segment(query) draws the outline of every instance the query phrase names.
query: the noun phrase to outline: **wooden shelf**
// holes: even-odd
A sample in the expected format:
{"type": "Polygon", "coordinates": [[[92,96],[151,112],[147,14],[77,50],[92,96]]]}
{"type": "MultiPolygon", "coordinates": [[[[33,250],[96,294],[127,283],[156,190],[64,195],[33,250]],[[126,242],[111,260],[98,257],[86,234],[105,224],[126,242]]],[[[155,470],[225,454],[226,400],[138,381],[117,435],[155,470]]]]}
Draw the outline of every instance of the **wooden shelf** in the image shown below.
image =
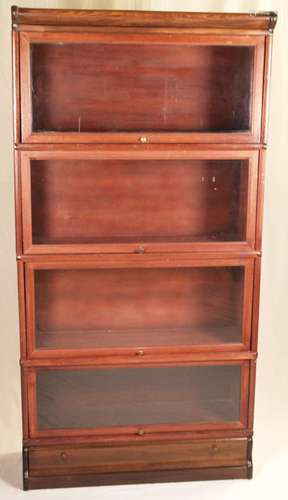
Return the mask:
{"type": "Polygon", "coordinates": [[[37,349],[85,349],[108,347],[125,347],[170,346],[206,346],[234,344],[241,344],[241,329],[236,326],[214,326],[203,328],[188,328],[152,329],[111,330],[69,331],[42,331],[36,330],[37,349]]]}

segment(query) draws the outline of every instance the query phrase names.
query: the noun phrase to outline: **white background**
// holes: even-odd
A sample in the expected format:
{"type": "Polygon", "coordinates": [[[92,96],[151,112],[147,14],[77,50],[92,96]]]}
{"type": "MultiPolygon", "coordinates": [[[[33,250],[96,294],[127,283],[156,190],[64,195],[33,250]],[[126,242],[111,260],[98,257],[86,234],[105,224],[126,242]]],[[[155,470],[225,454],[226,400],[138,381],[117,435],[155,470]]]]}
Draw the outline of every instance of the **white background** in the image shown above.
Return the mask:
{"type": "Polygon", "coordinates": [[[94,1],[69,0],[49,1],[39,0],[13,1],[0,0],[0,146],[1,150],[0,165],[0,288],[0,330],[1,334],[0,365],[0,498],[4,500],[15,498],[51,498],[96,499],[139,500],[146,497],[153,498],[233,500],[254,498],[288,500],[287,476],[288,472],[288,337],[286,315],[288,311],[288,163],[287,158],[288,136],[288,0],[252,1],[229,0],[225,1],[163,0],[146,1],[142,0],[94,1]],[[22,7],[28,7],[162,10],[246,12],[252,10],[277,10],[279,17],[274,36],[269,144],[266,173],[263,255],[260,320],[259,355],[257,378],[254,449],[254,479],[250,481],[245,480],[229,481],[107,487],[38,491],[25,493],[20,490],[21,480],[20,450],[21,446],[21,424],[17,293],[15,253],[12,138],[10,12],[13,2],[22,7]]]}

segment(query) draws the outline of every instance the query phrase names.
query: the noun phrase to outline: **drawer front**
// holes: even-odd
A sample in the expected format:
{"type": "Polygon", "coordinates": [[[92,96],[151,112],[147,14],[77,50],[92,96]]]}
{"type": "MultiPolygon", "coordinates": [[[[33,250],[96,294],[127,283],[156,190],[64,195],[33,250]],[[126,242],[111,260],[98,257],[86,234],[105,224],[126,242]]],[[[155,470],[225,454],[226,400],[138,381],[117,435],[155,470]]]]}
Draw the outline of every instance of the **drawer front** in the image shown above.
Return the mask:
{"type": "Polygon", "coordinates": [[[31,357],[56,356],[80,356],[90,355],[92,351],[99,355],[123,355],[134,358],[137,353],[150,354],[210,350],[215,346],[224,350],[240,350],[248,347],[250,336],[251,301],[254,259],[203,261],[190,259],[189,264],[176,257],[174,261],[159,257],[153,261],[145,256],[126,257],[131,267],[121,267],[121,256],[116,257],[103,261],[103,267],[99,267],[99,262],[81,263],[30,263],[26,265],[28,336],[28,349],[31,357]]]}
{"type": "Polygon", "coordinates": [[[29,476],[43,476],[73,474],[127,472],[162,470],[169,470],[212,467],[239,466],[247,465],[247,438],[230,439],[218,439],[187,441],[145,443],[129,444],[118,446],[113,445],[93,447],[42,447],[29,449],[29,476]]]}
{"type": "Polygon", "coordinates": [[[253,248],[255,243],[255,225],[258,160],[258,151],[187,150],[184,159],[179,158],[180,152],[151,149],[148,154],[128,148],[112,151],[107,148],[87,152],[67,151],[22,152],[20,156],[23,218],[24,253],[119,252],[153,252],[190,251],[196,249],[234,249],[253,248]]]}
{"type": "Polygon", "coordinates": [[[175,33],[126,34],[92,33],[21,33],[21,94],[23,126],[22,131],[22,142],[87,142],[91,141],[140,142],[144,144],[148,142],[254,142],[259,140],[263,73],[264,36],[215,36],[213,42],[210,36],[175,33]]]}
{"type": "Polygon", "coordinates": [[[221,362],[196,364],[181,366],[160,366],[84,368],[39,368],[30,370],[27,379],[30,416],[29,421],[31,437],[66,435],[115,435],[126,434],[145,436],[151,433],[171,431],[244,428],[247,423],[247,411],[249,366],[247,361],[225,363],[221,362]]]}

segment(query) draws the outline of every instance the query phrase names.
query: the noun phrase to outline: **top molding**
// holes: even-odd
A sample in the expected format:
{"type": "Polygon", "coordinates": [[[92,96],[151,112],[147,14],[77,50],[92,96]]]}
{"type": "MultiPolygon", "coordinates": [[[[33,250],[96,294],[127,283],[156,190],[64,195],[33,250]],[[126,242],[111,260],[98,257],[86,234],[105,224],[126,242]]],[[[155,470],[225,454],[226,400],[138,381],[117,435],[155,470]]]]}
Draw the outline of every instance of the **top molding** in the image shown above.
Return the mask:
{"type": "Polygon", "coordinates": [[[12,24],[14,29],[20,29],[29,26],[96,27],[127,27],[168,28],[181,28],[210,31],[217,30],[225,30],[241,32],[249,31],[262,32],[268,32],[272,33],[277,21],[277,12],[226,13],[170,12],[142,11],[100,10],[80,10],[58,9],[39,9],[19,8],[13,5],[12,10],[12,24]]]}

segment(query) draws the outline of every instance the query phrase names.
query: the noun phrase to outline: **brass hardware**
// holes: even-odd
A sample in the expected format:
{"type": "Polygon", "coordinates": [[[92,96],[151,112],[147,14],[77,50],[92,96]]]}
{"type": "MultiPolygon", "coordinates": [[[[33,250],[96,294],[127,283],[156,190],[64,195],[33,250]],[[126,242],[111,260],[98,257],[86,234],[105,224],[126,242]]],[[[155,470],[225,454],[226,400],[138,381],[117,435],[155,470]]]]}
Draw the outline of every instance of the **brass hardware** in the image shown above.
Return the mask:
{"type": "Polygon", "coordinates": [[[213,444],[211,449],[212,453],[216,453],[218,451],[218,447],[215,443],[214,446],[213,444]]]}
{"type": "Polygon", "coordinates": [[[61,452],[61,456],[60,454],[62,460],[65,461],[66,461],[68,457],[66,452],[61,452]]]}
{"type": "Polygon", "coordinates": [[[141,350],[136,351],[136,355],[141,357],[144,356],[144,350],[140,349],[141,350]]]}
{"type": "Polygon", "coordinates": [[[23,478],[24,480],[29,479],[29,452],[27,447],[24,447],[23,450],[23,478]]]}
{"type": "Polygon", "coordinates": [[[143,436],[145,433],[144,429],[139,429],[137,432],[137,433],[139,436],[143,436]]]}
{"type": "Polygon", "coordinates": [[[140,142],[143,143],[143,144],[148,142],[148,138],[144,136],[141,136],[139,139],[140,142]]]}
{"type": "Polygon", "coordinates": [[[140,246],[136,248],[136,253],[143,254],[145,253],[145,248],[141,246],[140,246]]]}

